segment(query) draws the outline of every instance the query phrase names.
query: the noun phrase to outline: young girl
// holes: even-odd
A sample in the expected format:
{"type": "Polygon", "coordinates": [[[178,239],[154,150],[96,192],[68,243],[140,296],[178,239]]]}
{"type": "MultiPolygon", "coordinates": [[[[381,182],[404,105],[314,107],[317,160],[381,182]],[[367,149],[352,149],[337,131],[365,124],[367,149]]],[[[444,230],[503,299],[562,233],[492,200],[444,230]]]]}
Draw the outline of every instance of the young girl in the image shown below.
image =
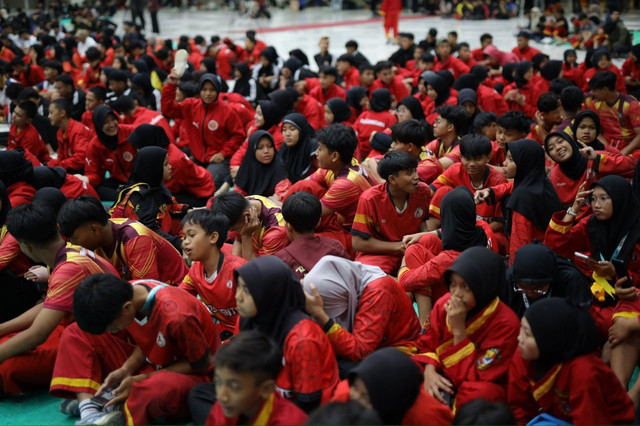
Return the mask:
{"type": "Polygon", "coordinates": [[[352,114],[352,112],[349,106],[346,101],[338,97],[327,100],[325,104],[324,109],[324,113],[325,121],[326,125],[337,124],[345,122],[349,120],[352,114]]]}
{"type": "Polygon", "coordinates": [[[309,412],[331,397],[339,379],[337,362],[329,340],[323,331],[305,312],[305,298],[303,289],[293,271],[281,260],[274,256],[263,256],[254,259],[236,270],[234,274],[237,281],[236,302],[240,317],[239,330],[258,330],[273,339],[283,352],[283,367],[276,380],[276,385],[283,394],[302,409],[309,412]]]}
{"type": "Polygon", "coordinates": [[[369,91],[365,87],[359,86],[355,86],[347,91],[347,96],[346,101],[350,108],[351,112],[351,117],[346,124],[350,125],[354,123],[360,114],[367,110],[369,106],[369,91]]]}
{"type": "Polygon", "coordinates": [[[451,406],[459,407],[477,398],[498,402],[507,400],[506,390],[508,371],[511,359],[516,350],[519,325],[518,318],[509,307],[499,300],[498,295],[505,283],[505,267],[502,258],[485,247],[476,246],[465,250],[446,271],[445,278],[450,293],[437,301],[430,315],[427,329],[418,342],[424,353],[414,356],[414,360],[425,364],[424,379],[426,391],[440,401],[451,406]]]}
{"type": "Polygon", "coordinates": [[[525,113],[530,118],[534,118],[537,111],[537,100],[544,91],[539,84],[535,84],[531,81],[534,76],[534,68],[532,62],[528,61],[522,61],[516,66],[515,77],[515,88],[509,86],[503,90],[503,96],[507,102],[510,110],[521,111],[525,113]]]}
{"type": "Polygon", "coordinates": [[[304,179],[314,173],[318,166],[314,164],[315,154],[318,144],[315,138],[315,132],[305,117],[298,112],[289,114],[284,117],[282,126],[283,142],[278,154],[282,161],[287,172],[289,180],[292,184],[304,179]]]}
{"type": "Polygon", "coordinates": [[[428,95],[432,102],[425,111],[427,115],[426,119],[432,126],[439,115],[435,111],[435,109],[443,105],[448,105],[457,106],[457,97],[451,96],[450,89],[445,80],[445,79],[436,74],[430,74],[428,72],[424,79],[425,80],[424,84],[428,95]]]}
{"type": "Polygon", "coordinates": [[[287,192],[291,184],[287,176],[287,171],[281,159],[277,154],[273,138],[266,130],[258,130],[249,136],[249,148],[246,152],[238,171],[235,181],[236,186],[233,190],[240,193],[244,196],[251,195],[258,195],[268,197],[274,194],[280,196],[287,192]]]}
{"type": "Polygon", "coordinates": [[[582,87],[583,82],[582,81],[583,70],[577,62],[577,55],[576,50],[572,49],[568,49],[564,51],[564,61],[562,67],[562,73],[563,77],[571,81],[579,87],[582,87]]]}
{"type": "Polygon", "coordinates": [[[597,151],[605,151],[611,154],[620,154],[620,151],[616,148],[607,143],[602,134],[600,118],[596,112],[589,110],[584,110],[577,114],[573,121],[571,129],[574,136],[575,141],[579,143],[582,147],[590,147],[597,151]]]}
{"type": "MultiPolygon", "coordinates": [[[[562,299],[553,297],[535,303],[525,313],[518,338],[518,349],[513,357],[509,372],[508,402],[519,424],[526,424],[539,413],[545,413],[570,424],[631,424],[634,419],[634,407],[622,386],[613,373],[599,357],[596,352],[599,342],[595,324],[589,312],[562,299]]],[[[546,424],[561,424],[553,422],[546,424]]]]}

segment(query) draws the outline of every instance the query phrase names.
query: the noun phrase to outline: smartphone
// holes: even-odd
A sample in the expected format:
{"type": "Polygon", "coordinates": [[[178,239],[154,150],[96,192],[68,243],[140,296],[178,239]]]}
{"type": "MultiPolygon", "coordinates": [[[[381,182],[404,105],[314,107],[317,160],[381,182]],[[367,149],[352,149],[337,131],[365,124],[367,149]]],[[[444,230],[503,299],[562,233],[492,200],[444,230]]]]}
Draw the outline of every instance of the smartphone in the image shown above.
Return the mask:
{"type": "Polygon", "coordinates": [[[440,390],[440,394],[441,396],[445,401],[445,405],[446,405],[451,408],[452,407],[453,399],[453,395],[443,390],[440,390]]]}
{"type": "Polygon", "coordinates": [[[627,277],[627,281],[622,284],[622,288],[629,288],[633,285],[629,276],[627,268],[625,264],[622,260],[618,259],[612,259],[611,262],[615,269],[618,279],[625,277],[627,277]]]}
{"type": "Polygon", "coordinates": [[[582,253],[578,252],[574,252],[574,255],[578,258],[585,260],[592,260],[593,262],[593,259],[586,255],[582,253]]]}
{"type": "Polygon", "coordinates": [[[100,408],[104,408],[105,405],[114,398],[113,390],[115,389],[111,388],[108,388],[98,395],[93,397],[91,400],[93,404],[100,408]]]}

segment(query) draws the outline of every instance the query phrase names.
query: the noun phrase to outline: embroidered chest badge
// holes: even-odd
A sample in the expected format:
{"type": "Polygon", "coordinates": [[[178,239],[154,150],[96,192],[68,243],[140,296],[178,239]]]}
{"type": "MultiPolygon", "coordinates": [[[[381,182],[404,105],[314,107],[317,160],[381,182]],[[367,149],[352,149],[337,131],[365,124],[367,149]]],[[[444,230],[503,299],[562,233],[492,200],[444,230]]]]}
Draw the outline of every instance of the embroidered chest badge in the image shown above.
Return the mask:
{"type": "Polygon", "coordinates": [[[489,348],[484,354],[484,355],[477,360],[477,370],[485,370],[490,367],[493,362],[501,359],[501,354],[499,348],[489,348]]]}
{"type": "Polygon", "coordinates": [[[414,216],[415,218],[419,218],[423,216],[424,212],[424,211],[421,207],[417,207],[414,212],[414,216]]]}

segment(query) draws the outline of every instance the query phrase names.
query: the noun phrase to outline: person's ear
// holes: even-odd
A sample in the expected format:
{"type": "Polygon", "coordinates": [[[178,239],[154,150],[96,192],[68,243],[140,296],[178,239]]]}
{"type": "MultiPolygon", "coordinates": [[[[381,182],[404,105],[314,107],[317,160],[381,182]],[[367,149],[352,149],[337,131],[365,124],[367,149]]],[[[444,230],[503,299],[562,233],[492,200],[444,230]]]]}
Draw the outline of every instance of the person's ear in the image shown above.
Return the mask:
{"type": "Polygon", "coordinates": [[[209,242],[212,246],[217,244],[218,240],[219,240],[220,236],[218,232],[214,232],[209,235],[209,242]]]}
{"type": "Polygon", "coordinates": [[[331,162],[335,162],[334,163],[340,160],[340,156],[338,152],[336,151],[332,151],[330,154],[329,159],[330,157],[331,162]]]}
{"type": "Polygon", "coordinates": [[[395,186],[397,182],[397,177],[399,176],[392,174],[390,174],[387,179],[390,186],[395,186]]]}
{"type": "Polygon", "coordinates": [[[102,232],[102,227],[101,225],[97,223],[94,223],[90,225],[90,229],[91,233],[95,236],[99,236],[102,232]]]}
{"type": "Polygon", "coordinates": [[[267,400],[274,391],[275,384],[275,380],[271,379],[268,379],[263,382],[259,385],[258,386],[258,391],[262,399],[267,400]]]}

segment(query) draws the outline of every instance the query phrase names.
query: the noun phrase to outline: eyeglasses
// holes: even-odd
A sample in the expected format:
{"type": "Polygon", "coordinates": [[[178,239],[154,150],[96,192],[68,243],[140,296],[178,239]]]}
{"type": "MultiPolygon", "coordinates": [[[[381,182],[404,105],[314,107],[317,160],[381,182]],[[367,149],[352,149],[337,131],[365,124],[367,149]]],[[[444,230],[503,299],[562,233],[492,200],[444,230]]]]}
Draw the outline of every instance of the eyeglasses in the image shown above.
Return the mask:
{"type": "Polygon", "coordinates": [[[599,201],[600,205],[608,204],[607,203],[611,202],[611,198],[606,196],[594,197],[596,196],[592,196],[588,198],[589,203],[593,205],[598,203],[599,201]]]}
{"type": "Polygon", "coordinates": [[[522,288],[518,286],[519,285],[514,283],[513,290],[518,293],[530,294],[539,295],[544,295],[548,293],[550,287],[549,287],[545,290],[540,289],[528,288],[522,288]]]}

